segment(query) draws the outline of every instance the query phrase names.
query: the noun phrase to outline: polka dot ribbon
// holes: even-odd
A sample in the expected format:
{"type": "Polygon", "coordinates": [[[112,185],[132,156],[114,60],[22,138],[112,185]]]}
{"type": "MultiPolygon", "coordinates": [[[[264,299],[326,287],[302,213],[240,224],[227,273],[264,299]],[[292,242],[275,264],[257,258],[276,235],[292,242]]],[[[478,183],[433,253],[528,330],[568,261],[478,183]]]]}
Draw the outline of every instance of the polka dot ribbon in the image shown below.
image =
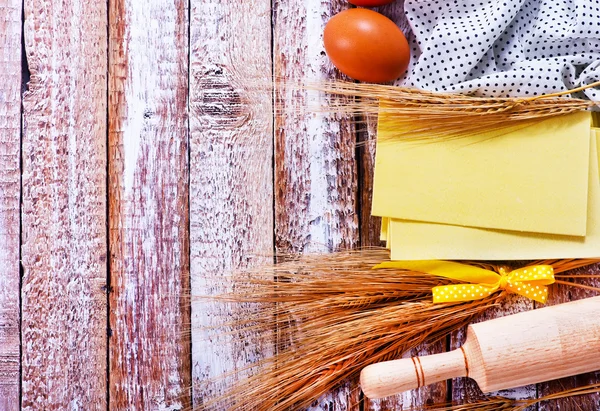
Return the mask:
{"type": "Polygon", "coordinates": [[[433,287],[433,303],[472,301],[484,298],[500,290],[504,290],[521,295],[541,303],[546,303],[548,296],[547,285],[554,283],[554,274],[553,267],[549,265],[539,265],[526,267],[507,272],[504,268],[500,268],[499,273],[479,267],[447,261],[389,261],[378,265],[373,268],[395,268],[415,271],[466,282],[470,284],[456,284],[433,287]]]}

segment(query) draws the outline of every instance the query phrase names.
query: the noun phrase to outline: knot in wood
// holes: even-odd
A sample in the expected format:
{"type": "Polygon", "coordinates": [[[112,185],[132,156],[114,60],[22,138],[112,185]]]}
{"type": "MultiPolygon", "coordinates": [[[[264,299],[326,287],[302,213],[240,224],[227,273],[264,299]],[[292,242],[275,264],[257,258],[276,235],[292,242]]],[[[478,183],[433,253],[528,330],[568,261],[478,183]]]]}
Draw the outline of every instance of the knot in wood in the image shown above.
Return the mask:
{"type": "Polygon", "coordinates": [[[190,104],[193,110],[199,117],[203,117],[211,122],[215,126],[219,128],[225,128],[238,127],[251,117],[248,109],[249,105],[245,103],[242,97],[244,91],[242,87],[235,87],[233,81],[227,74],[222,67],[212,67],[194,75],[196,80],[194,85],[195,91],[192,95],[192,100],[190,104]]]}

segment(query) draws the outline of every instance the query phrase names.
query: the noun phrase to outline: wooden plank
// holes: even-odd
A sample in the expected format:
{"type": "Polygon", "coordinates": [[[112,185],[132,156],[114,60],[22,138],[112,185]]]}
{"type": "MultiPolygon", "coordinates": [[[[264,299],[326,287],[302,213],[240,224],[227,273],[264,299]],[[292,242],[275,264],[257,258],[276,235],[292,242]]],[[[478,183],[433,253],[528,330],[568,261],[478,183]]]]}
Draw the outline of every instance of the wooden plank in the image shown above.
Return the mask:
{"type": "MultiPolygon", "coordinates": [[[[309,112],[308,108],[327,103],[325,95],[315,92],[305,92],[294,90],[293,86],[283,86],[275,90],[279,113],[275,119],[275,188],[275,226],[277,252],[319,251],[358,246],[357,185],[355,154],[355,135],[352,119],[339,119],[332,115],[321,115],[309,112]]],[[[339,76],[325,55],[322,40],[323,29],[330,17],[348,6],[347,1],[337,0],[325,3],[316,0],[275,1],[274,6],[274,71],[276,78],[282,78],[289,82],[313,81],[333,79],[339,76]]]]}
{"type": "MultiPolygon", "coordinates": [[[[278,105],[278,114],[275,119],[275,235],[277,253],[328,251],[359,246],[358,215],[358,189],[355,150],[356,135],[352,119],[340,119],[335,116],[315,114],[306,109],[317,104],[327,104],[327,97],[316,92],[304,92],[296,90],[291,86],[284,85],[276,89],[275,98],[278,105]]],[[[322,40],[323,29],[330,17],[349,6],[346,1],[338,0],[327,2],[312,0],[304,1],[274,1],[273,21],[274,75],[291,83],[333,79],[339,76],[325,55],[322,40]]],[[[346,384],[337,391],[320,399],[312,409],[350,409],[359,402],[360,391],[355,381],[346,384]]]]}
{"type": "MultiPolygon", "coordinates": [[[[544,402],[541,402],[538,407],[538,411],[573,410],[597,410],[600,406],[600,394],[596,393],[586,395],[544,402]]],[[[537,386],[537,390],[539,397],[577,387],[600,382],[600,372],[589,373],[539,384],[537,386]]],[[[554,285],[550,294],[548,304],[552,305],[594,296],[596,292],[570,286],[558,285],[554,285]]],[[[581,268],[568,273],[569,274],[587,274],[600,275],[600,264],[581,268]]],[[[596,279],[577,279],[576,283],[596,287],[600,287],[600,281],[596,279]]]]}
{"type": "Polygon", "coordinates": [[[22,409],[73,409],[106,410],[106,278],[106,128],[107,14],[105,4],[96,2],[59,2],[44,0],[25,0],[24,5],[25,15],[24,40],[31,77],[23,99],[22,192],[22,409]]]}
{"type": "MultiPolygon", "coordinates": [[[[272,261],[273,245],[273,177],[272,94],[269,86],[271,79],[271,2],[267,0],[254,0],[249,8],[245,2],[222,0],[195,1],[191,3],[190,103],[191,223],[190,229],[192,294],[206,296],[221,291],[216,284],[226,285],[226,279],[232,272],[272,261]]],[[[224,372],[236,372],[246,365],[272,352],[272,341],[265,341],[252,334],[233,338],[222,335],[209,335],[207,328],[225,322],[232,311],[221,303],[192,300],[194,406],[201,406],[225,391],[236,378],[218,379],[224,372]]],[[[227,409],[216,404],[212,409],[227,409]]],[[[243,315],[245,308],[237,313],[243,315]]]]}
{"type": "Polygon", "coordinates": [[[359,133],[359,144],[357,152],[359,183],[360,203],[360,244],[363,246],[384,246],[385,242],[380,241],[381,223],[381,217],[375,217],[371,216],[376,148],[377,124],[378,120],[376,114],[363,118],[365,130],[359,133]]]}
{"type": "Polygon", "coordinates": [[[19,254],[20,218],[19,213],[20,191],[20,173],[21,87],[21,30],[22,0],[0,0],[0,66],[0,139],[0,265],[3,269],[0,273],[0,410],[15,411],[19,409],[19,393],[20,343],[19,339],[20,303],[19,299],[20,289],[19,254]]]}
{"type": "MultiPolygon", "coordinates": [[[[375,115],[364,119],[364,129],[360,136],[361,144],[358,149],[360,198],[361,202],[360,217],[361,246],[381,246],[380,238],[381,218],[371,216],[372,193],[376,147],[375,143],[377,128],[377,119],[375,115]]],[[[448,395],[448,391],[446,382],[441,382],[386,399],[374,401],[365,401],[364,411],[371,410],[388,411],[412,407],[417,407],[445,402],[448,395]]],[[[403,2],[396,2],[375,9],[394,21],[406,35],[410,36],[410,28],[404,13],[403,2]]],[[[420,347],[408,354],[409,356],[435,354],[446,350],[446,340],[420,347]]],[[[401,79],[396,82],[397,86],[403,84],[401,79]]]]}
{"type": "Polygon", "coordinates": [[[110,279],[113,292],[110,296],[110,409],[144,410],[148,409],[181,410],[191,405],[190,392],[189,279],[188,200],[188,120],[187,109],[188,87],[188,2],[184,0],[167,1],[155,0],[139,3],[132,0],[109,1],[109,205],[110,279]]]}

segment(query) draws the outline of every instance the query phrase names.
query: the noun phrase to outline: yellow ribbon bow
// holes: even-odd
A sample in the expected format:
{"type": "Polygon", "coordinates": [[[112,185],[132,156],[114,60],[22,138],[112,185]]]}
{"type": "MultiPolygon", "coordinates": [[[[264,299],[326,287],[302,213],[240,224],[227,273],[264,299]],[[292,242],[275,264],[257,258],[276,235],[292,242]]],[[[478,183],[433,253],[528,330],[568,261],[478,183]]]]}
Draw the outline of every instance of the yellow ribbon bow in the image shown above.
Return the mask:
{"type": "Polygon", "coordinates": [[[551,265],[539,265],[526,267],[507,272],[504,268],[500,268],[500,274],[490,270],[470,265],[446,261],[388,261],[377,265],[373,268],[393,268],[409,270],[462,281],[469,283],[438,286],[432,288],[434,303],[471,301],[484,298],[499,290],[504,290],[521,295],[541,303],[546,303],[548,295],[547,285],[554,283],[554,271],[551,265]]]}

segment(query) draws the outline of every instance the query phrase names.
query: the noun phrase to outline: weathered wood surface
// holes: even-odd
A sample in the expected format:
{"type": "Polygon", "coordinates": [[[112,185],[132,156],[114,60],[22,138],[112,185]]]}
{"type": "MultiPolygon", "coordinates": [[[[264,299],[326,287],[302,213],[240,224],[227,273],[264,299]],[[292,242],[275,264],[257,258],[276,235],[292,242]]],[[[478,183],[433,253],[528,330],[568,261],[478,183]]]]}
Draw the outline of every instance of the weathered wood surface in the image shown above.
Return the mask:
{"type": "Polygon", "coordinates": [[[191,405],[190,389],[189,274],[188,201],[188,119],[187,110],[188,88],[188,2],[183,0],[168,2],[156,0],[141,3],[133,0],[110,1],[109,20],[109,207],[110,282],[110,319],[109,358],[110,410],[181,410],[191,405]]]}
{"type": "Polygon", "coordinates": [[[15,411],[19,409],[20,359],[19,323],[20,299],[19,247],[20,225],[19,205],[20,199],[20,171],[21,87],[21,28],[22,0],[0,0],[0,184],[0,265],[2,269],[0,276],[0,410],[15,411]]]}
{"type": "Polygon", "coordinates": [[[106,136],[107,10],[102,2],[59,2],[43,0],[25,0],[24,5],[24,42],[31,77],[23,99],[22,171],[22,330],[22,407],[26,410],[48,410],[71,409],[106,410],[106,272],[106,136]]]}
{"type": "MultiPolygon", "coordinates": [[[[193,295],[204,296],[222,291],[218,284],[227,286],[227,277],[236,271],[272,261],[273,243],[273,170],[272,95],[268,86],[271,80],[271,2],[267,0],[244,2],[221,0],[200,1],[194,0],[191,4],[190,101],[190,201],[191,274],[193,295]]],[[[192,303],[194,405],[200,406],[222,394],[235,378],[224,380],[217,378],[224,373],[238,370],[272,351],[272,342],[260,340],[254,334],[237,337],[210,334],[206,328],[227,321],[229,308],[220,303],[194,299],[192,303]]],[[[226,409],[216,404],[211,409],[226,409]]]]}
{"type": "MultiPolygon", "coordinates": [[[[279,111],[275,119],[275,228],[276,248],[279,253],[303,251],[330,251],[340,248],[355,247],[358,243],[357,185],[355,155],[355,136],[352,118],[340,119],[332,115],[311,113],[308,108],[327,103],[327,96],[317,92],[306,92],[282,85],[275,90],[275,97],[279,111]]],[[[334,79],[337,73],[325,55],[322,39],[323,29],[330,17],[348,6],[347,2],[340,0],[325,2],[315,0],[301,1],[286,0],[274,2],[273,19],[274,75],[291,83],[298,82],[334,79]]]]}
{"type": "MultiPolygon", "coordinates": [[[[278,112],[275,118],[275,240],[277,253],[329,251],[345,248],[355,247],[359,244],[357,167],[355,159],[355,147],[356,137],[352,118],[341,119],[331,115],[321,115],[308,112],[306,108],[327,103],[327,96],[316,92],[306,92],[282,85],[274,91],[278,112]]],[[[292,83],[336,78],[337,73],[325,55],[322,38],[323,29],[330,17],[349,6],[347,2],[340,0],[325,2],[316,0],[300,1],[274,1],[273,26],[274,76],[292,83]]],[[[361,393],[355,381],[320,399],[312,409],[341,410],[356,407],[361,393]]]]}
{"type": "MultiPolygon", "coordinates": [[[[370,217],[374,156],[373,143],[357,149],[354,142],[374,137],[374,121],[356,127],[352,119],[310,113],[305,107],[328,103],[326,96],[281,86],[272,91],[266,86],[273,75],[292,81],[331,79],[338,76],[322,50],[322,30],[330,16],[349,6],[346,1],[289,0],[238,2],[223,0],[198,0],[173,2],[117,0],[107,3],[36,0],[0,0],[0,261],[4,268],[0,273],[0,410],[19,410],[19,382],[23,409],[88,409],[177,410],[198,407],[226,389],[231,380],[214,381],[223,371],[235,371],[273,351],[274,343],[253,336],[217,338],[204,328],[221,322],[230,311],[221,304],[190,300],[189,296],[213,294],[234,271],[272,261],[272,253],[328,251],[355,246],[379,245],[379,219],[370,217]],[[29,79],[21,54],[21,6],[25,6],[24,43],[31,76],[27,91],[21,96],[21,78],[29,79]],[[22,286],[19,290],[19,235],[23,268],[22,286]],[[20,177],[20,156],[22,160],[22,211],[19,215],[20,177]],[[19,291],[21,295],[22,322],[19,336],[19,291]],[[22,338],[22,365],[18,349],[22,338]]],[[[447,400],[477,399],[480,390],[463,378],[381,401],[363,400],[355,380],[313,404],[314,411],[355,409],[389,411],[447,400]]],[[[515,397],[542,395],[599,380],[594,373],[501,393],[515,397]]],[[[598,394],[539,404],[538,410],[598,409],[598,394]]],[[[486,319],[533,307],[531,303],[514,296],[506,306],[487,312],[486,319]]],[[[550,303],[586,297],[592,293],[559,286],[550,303]]],[[[406,30],[401,0],[379,9],[406,30]]],[[[449,348],[443,343],[418,350],[421,355],[449,348]]],[[[457,346],[464,336],[458,332],[448,346],[457,346]]]]}

